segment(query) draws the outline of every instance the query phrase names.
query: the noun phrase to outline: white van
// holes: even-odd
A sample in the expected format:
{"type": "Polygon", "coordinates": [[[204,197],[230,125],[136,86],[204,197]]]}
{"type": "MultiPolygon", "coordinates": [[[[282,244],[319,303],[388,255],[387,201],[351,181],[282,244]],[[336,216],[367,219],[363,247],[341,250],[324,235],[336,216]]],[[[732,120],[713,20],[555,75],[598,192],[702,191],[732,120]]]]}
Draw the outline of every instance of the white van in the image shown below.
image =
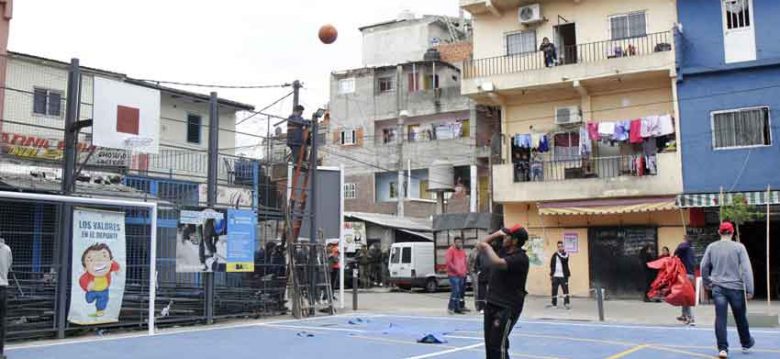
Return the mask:
{"type": "Polygon", "coordinates": [[[406,242],[392,244],[388,266],[390,274],[390,282],[402,288],[423,287],[429,292],[435,292],[440,288],[449,286],[449,281],[445,273],[441,274],[436,272],[436,256],[433,242],[406,242]]]}

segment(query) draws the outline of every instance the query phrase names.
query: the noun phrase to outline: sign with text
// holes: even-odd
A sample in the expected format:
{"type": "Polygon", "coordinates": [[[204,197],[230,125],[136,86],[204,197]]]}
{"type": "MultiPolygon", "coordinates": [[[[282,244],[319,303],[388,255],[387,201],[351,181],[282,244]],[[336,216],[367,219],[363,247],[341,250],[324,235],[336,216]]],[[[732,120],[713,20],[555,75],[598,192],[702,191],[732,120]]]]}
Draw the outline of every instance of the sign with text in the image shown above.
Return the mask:
{"type": "Polygon", "coordinates": [[[579,239],[577,233],[565,233],[563,236],[563,240],[565,251],[568,253],[578,253],[579,249],[579,239]]]}
{"type": "Polygon", "coordinates": [[[257,216],[252,210],[228,209],[227,215],[228,219],[227,224],[227,272],[254,272],[254,258],[256,246],[256,238],[257,216]]]}
{"type": "Polygon", "coordinates": [[[118,322],[125,286],[126,251],[125,234],[125,213],[86,209],[75,209],[73,213],[71,288],[70,309],[68,313],[68,321],[81,325],[89,325],[118,322]]]}

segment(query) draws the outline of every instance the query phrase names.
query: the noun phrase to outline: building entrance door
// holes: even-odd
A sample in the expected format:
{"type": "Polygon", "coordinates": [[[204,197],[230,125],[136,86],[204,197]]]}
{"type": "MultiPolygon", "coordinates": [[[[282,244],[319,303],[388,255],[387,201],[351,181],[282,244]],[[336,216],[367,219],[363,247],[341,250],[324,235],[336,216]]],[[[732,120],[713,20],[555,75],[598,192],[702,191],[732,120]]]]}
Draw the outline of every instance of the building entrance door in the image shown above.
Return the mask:
{"type": "Polygon", "coordinates": [[[657,248],[657,228],[653,227],[594,227],[589,230],[588,244],[589,248],[589,265],[591,288],[605,288],[608,297],[642,299],[646,284],[646,279],[645,265],[641,257],[641,250],[649,245],[655,252],[657,248]]]}

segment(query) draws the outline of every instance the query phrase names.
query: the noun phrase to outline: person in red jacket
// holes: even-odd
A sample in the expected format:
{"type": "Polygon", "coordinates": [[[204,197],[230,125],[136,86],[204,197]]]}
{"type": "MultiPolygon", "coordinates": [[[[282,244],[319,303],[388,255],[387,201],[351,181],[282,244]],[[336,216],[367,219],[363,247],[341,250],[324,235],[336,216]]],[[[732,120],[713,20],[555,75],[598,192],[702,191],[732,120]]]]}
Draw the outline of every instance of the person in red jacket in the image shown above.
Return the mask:
{"type": "Polygon", "coordinates": [[[85,272],[80,278],[79,282],[80,286],[85,292],[85,299],[87,303],[95,303],[96,309],[95,317],[102,317],[108,305],[109,299],[109,289],[112,277],[111,273],[120,271],[120,266],[114,259],[110,248],[105,243],[99,243],[89,247],[83,252],[81,260],[85,272]]]}
{"type": "Polygon", "coordinates": [[[464,307],[463,302],[467,269],[467,257],[466,253],[463,249],[463,240],[459,237],[455,237],[453,244],[447,251],[445,256],[447,272],[451,287],[451,293],[448,308],[448,313],[464,313],[464,307]]]}

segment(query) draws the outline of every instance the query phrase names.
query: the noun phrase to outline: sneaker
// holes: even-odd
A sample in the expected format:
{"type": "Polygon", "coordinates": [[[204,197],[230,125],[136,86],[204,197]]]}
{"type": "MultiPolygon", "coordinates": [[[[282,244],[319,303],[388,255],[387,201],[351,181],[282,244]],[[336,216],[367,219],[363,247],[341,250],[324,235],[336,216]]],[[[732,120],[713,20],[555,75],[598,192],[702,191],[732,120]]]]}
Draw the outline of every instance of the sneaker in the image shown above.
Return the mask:
{"type": "Polygon", "coordinates": [[[725,350],[721,350],[718,355],[718,358],[724,358],[722,359],[728,358],[728,351],[725,350]]]}
{"type": "Polygon", "coordinates": [[[484,310],[479,310],[480,315],[481,314],[484,314],[484,310]]]}
{"type": "Polygon", "coordinates": [[[557,305],[556,305],[549,304],[544,307],[546,308],[557,308],[557,305]]]}
{"type": "Polygon", "coordinates": [[[745,346],[744,344],[742,348],[743,353],[749,353],[752,348],[754,347],[755,343],[755,339],[751,337],[751,341],[749,345],[745,346]]]}
{"type": "Polygon", "coordinates": [[[695,327],[696,325],[695,321],[693,320],[689,320],[686,324],[691,327],[695,327]]]}
{"type": "Polygon", "coordinates": [[[567,304],[565,304],[564,307],[566,310],[571,310],[571,305],[567,304]]]}
{"type": "Polygon", "coordinates": [[[685,316],[681,316],[676,318],[678,320],[676,321],[687,322],[688,320],[689,319],[685,316]]]}
{"type": "Polygon", "coordinates": [[[447,310],[448,314],[449,314],[451,315],[455,313],[453,310],[449,309],[447,310]]]}

